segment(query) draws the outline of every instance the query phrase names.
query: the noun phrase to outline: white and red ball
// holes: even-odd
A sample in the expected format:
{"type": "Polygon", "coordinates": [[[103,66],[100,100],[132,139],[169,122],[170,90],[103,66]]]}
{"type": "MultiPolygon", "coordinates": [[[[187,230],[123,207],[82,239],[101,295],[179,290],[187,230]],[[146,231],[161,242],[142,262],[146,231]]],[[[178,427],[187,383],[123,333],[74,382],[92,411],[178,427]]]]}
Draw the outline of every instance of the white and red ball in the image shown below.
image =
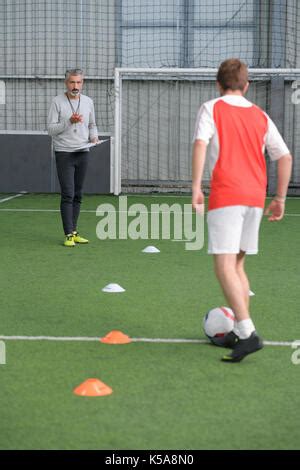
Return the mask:
{"type": "Polygon", "coordinates": [[[235,318],[234,313],[229,307],[216,307],[207,312],[204,318],[203,323],[204,332],[209,339],[224,337],[228,333],[233,330],[235,318]]]}

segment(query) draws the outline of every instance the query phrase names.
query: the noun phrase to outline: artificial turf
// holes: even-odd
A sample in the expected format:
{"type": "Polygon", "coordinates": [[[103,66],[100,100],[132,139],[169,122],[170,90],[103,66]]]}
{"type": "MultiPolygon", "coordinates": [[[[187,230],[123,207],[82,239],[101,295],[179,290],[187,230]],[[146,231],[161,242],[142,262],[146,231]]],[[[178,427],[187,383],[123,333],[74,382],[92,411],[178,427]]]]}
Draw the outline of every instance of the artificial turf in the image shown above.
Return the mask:
{"type": "MultiPolygon", "coordinates": [[[[298,449],[300,440],[299,419],[299,367],[291,362],[292,348],[268,346],[261,352],[247,358],[240,364],[224,364],[219,361],[224,350],[205,344],[159,344],[137,343],[116,346],[85,342],[35,342],[6,340],[7,365],[0,365],[1,399],[0,419],[1,423],[0,449],[298,449]],[[96,377],[113,387],[113,394],[107,397],[83,398],[73,395],[72,389],[89,377],[96,377]]],[[[59,212],[7,211],[2,209],[59,209],[59,195],[27,195],[0,204],[2,308],[0,314],[0,335],[55,336],[103,336],[112,329],[120,329],[132,337],[204,339],[201,325],[204,312],[225,302],[214,276],[211,257],[206,254],[206,243],[201,251],[185,251],[184,244],[165,240],[98,240],[96,234],[96,226],[99,220],[95,213],[97,206],[105,202],[118,206],[118,198],[101,196],[85,197],[82,209],[93,211],[80,213],[80,228],[83,235],[90,239],[90,244],[69,249],[62,246],[62,232],[59,212]],[[120,283],[127,291],[122,294],[104,294],[101,289],[110,282],[120,283]],[[149,244],[157,246],[162,252],[151,256],[141,252],[149,244]]],[[[288,200],[286,212],[297,216],[288,216],[279,223],[262,222],[259,255],[248,257],[247,262],[251,288],[256,294],[251,300],[251,312],[258,330],[265,339],[275,341],[292,341],[300,338],[298,317],[299,307],[299,227],[300,199],[288,200]]],[[[130,196],[127,204],[189,203],[189,198],[130,196]]]]}

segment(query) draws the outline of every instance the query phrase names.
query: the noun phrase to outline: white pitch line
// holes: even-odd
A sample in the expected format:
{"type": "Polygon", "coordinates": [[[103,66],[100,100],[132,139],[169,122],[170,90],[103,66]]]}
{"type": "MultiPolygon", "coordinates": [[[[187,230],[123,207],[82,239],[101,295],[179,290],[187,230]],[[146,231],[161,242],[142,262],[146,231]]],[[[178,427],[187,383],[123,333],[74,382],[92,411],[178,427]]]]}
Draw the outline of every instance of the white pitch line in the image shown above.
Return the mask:
{"type": "Polygon", "coordinates": [[[209,342],[208,340],[202,339],[183,339],[169,338],[171,339],[165,338],[131,338],[133,342],[154,343],[162,343],[185,344],[189,343],[196,344],[208,344],[209,342]]]}
{"type": "Polygon", "coordinates": [[[0,336],[0,340],[7,341],[13,340],[19,341],[17,340],[24,341],[71,341],[75,342],[92,341],[98,341],[102,338],[94,337],[64,337],[44,336],[0,336]]]}
{"type": "Polygon", "coordinates": [[[18,197],[20,197],[27,193],[26,191],[23,191],[19,193],[12,196],[7,197],[0,200],[0,203],[2,203],[18,197]]]}
{"type": "MultiPolygon", "coordinates": [[[[0,211],[5,212],[60,212],[60,210],[58,209],[28,209],[22,208],[24,209],[10,208],[1,208],[0,211]]],[[[81,209],[81,212],[85,212],[87,211],[82,211],[81,209]]],[[[89,212],[94,212],[95,214],[95,211],[91,211],[89,212]]]]}
{"type": "MultiPolygon", "coordinates": [[[[0,211],[3,212],[43,212],[47,213],[49,212],[58,213],[61,211],[58,209],[39,209],[13,208],[1,208],[0,211]]],[[[94,210],[81,210],[80,212],[97,214],[96,213],[96,209],[94,210]]],[[[115,211],[111,211],[112,213],[115,211]]]]}
{"type": "MultiPolygon", "coordinates": [[[[0,212],[46,212],[44,213],[51,212],[57,213],[61,211],[58,209],[33,209],[27,208],[29,209],[23,208],[0,208],[0,212]]],[[[174,212],[168,212],[170,211],[165,212],[159,211],[151,211],[151,208],[149,208],[149,211],[143,212],[137,211],[137,214],[170,214],[174,214],[174,212]]],[[[129,218],[130,217],[134,217],[137,215],[135,214],[128,214],[128,211],[121,211],[116,210],[112,211],[104,211],[105,215],[107,213],[127,213],[129,218]]],[[[98,215],[96,213],[97,209],[93,210],[87,210],[83,209],[79,212],[84,213],[92,213],[96,215],[98,215]]],[[[6,200],[21,196],[24,194],[19,194],[6,199],[0,200],[0,203],[5,201],[6,200]]],[[[300,213],[292,214],[286,213],[285,216],[300,217],[300,213]]],[[[193,212],[185,212],[185,214],[196,214],[193,212]]]]}
{"type": "MultiPolygon", "coordinates": [[[[191,199],[192,197],[192,193],[188,194],[182,194],[162,193],[158,194],[144,193],[129,193],[124,195],[126,195],[126,197],[135,197],[148,198],[146,197],[153,198],[187,198],[191,199]]],[[[299,200],[300,198],[300,197],[294,196],[289,196],[285,198],[287,199],[285,200],[299,200]]],[[[272,199],[271,195],[266,197],[267,201],[272,199]]]]}
{"type": "MultiPolygon", "coordinates": [[[[79,342],[99,342],[101,339],[101,337],[66,337],[44,336],[0,336],[0,340],[7,341],[13,340],[14,341],[56,341],[79,342]]],[[[158,343],[181,344],[207,344],[211,343],[208,340],[202,339],[166,338],[131,338],[132,342],[149,343],[158,343]]],[[[291,347],[294,343],[294,341],[264,341],[264,345],[271,346],[286,346],[291,347]]]]}

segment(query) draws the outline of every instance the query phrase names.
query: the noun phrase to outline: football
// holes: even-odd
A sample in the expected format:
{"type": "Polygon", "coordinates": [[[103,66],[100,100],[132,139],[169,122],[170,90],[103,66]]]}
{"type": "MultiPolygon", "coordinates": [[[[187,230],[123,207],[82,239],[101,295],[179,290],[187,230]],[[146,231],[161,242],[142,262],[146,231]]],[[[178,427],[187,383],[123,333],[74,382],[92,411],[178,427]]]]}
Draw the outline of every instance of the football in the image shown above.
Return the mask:
{"type": "Polygon", "coordinates": [[[235,318],[234,313],[229,307],[218,307],[212,309],[208,311],[204,318],[203,323],[204,332],[209,339],[214,343],[214,338],[218,338],[223,337],[227,334],[233,329],[234,325],[235,318]]]}

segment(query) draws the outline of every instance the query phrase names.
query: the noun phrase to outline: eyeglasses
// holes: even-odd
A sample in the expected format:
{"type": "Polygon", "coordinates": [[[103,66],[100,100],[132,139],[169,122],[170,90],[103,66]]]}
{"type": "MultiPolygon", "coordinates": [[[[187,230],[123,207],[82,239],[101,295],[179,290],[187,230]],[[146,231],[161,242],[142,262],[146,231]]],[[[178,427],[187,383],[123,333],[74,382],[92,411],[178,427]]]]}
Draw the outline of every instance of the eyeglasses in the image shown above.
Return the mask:
{"type": "Polygon", "coordinates": [[[72,69],[66,70],[65,74],[65,78],[66,78],[71,75],[82,75],[84,74],[83,70],[79,69],[75,68],[77,69],[72,69]]]}

